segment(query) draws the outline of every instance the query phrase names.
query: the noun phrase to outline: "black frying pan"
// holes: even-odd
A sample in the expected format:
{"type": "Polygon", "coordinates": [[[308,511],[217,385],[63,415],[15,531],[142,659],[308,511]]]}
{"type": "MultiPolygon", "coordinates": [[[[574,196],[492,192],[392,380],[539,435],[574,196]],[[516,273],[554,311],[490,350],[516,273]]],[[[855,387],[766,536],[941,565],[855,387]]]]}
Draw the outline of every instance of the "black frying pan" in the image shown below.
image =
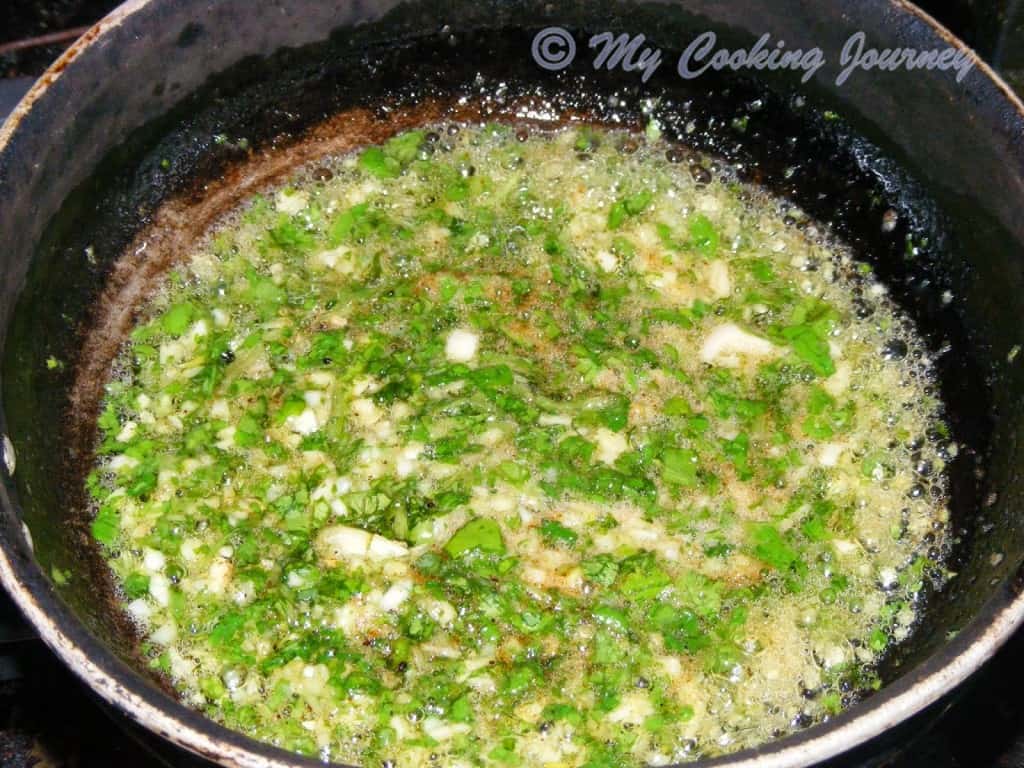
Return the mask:
{"type": "Polygon", "coordinates": [[[1024,310],[1024,116],[1021,105],[979,61],[959,83],[951,71],[863,72],[836,86],[838,53],[851,33],[861,29],[875,47],[943,48],[958,43],[911,6],[889,0],[809,4],[796,0],[665,3],[374,2],[134,0],[96,27],[46,74],[0,131],[0,206],[4,433],[6,469],[0,496],[0,578],[42,636],[101,696],[154,732],[226,766],[316,765],[227,731],[178,703],[166,681],[151,676],[139,661],[133,629],[117,609],[106,568],[90,539],[81,479],[91,460],[93,425],[104,376],[142,295],[209,222],[246,195],[317,155],[353,147],[440,116],[505,120],[588,121],[640,128],[652,110],[670,136],[704,151],[801,206],[871,263],[930,342],[959,453],[950,468],[956,543],[952,568],[960,573],[943,592],[930,595],[921,627],[882,666],[887,686],[832,721],[751,752],[704,763],[725,766],[803,766],[838,757],[849,763],[884,754],[922,726],[1024,619],[1024,519],[1016,514],[1024,494],[1019,441],[1024,434],[1024,358],[1007,360],[1021,339],[1024,310]],[[720,47],[750,47],[765,31],[791,49],[820,47],[830,62],[804,85],[798,72],[710,72],[686,81],[674,71],[679,50],[707,29],[717,32],[720,47]],[[645,34],[667,62],[645,84],[636,72],[593,70],[587,39],[602,30],[645,34]],[[530,52],[536,32],[552,25],[572,31],[578,58],[558,73],[538,66],[530,52]],[[73,577],[59,588],[49,579],[55,568],[73,577]],[[55,372],[44,363],[51,355],[66,363],[55,372]]]}

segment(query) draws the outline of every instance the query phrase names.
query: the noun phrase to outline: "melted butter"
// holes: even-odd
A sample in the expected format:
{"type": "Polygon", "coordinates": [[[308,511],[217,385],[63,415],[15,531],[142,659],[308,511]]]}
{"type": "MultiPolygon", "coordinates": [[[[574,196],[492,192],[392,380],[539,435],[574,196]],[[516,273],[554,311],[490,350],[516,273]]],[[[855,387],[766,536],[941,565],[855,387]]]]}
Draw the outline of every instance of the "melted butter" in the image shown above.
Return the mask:
{"type": "Polygon", "coordinates": [[[872,276],[841,244],[807,236],[803,214],[728,176],[698,185],[687,166],[668,162],[662,142],[635,144],[616,132],[565,131],[519,139],[507,128],[440,128],[332,162],[328,182],[301,176],[217,226],[152,300],[110,383],[95,484],[96,527],[154,660],[192,704],[228,725],[286,748],[348,763],[401,765],[503,763],[555,766],[667,764],[751,746],[835,713],[874,685],[872,670],[884,651],[912,631],[924,578],[941,565],[947,518],[944,481],[941,409],[921,342],[872,276]]]}

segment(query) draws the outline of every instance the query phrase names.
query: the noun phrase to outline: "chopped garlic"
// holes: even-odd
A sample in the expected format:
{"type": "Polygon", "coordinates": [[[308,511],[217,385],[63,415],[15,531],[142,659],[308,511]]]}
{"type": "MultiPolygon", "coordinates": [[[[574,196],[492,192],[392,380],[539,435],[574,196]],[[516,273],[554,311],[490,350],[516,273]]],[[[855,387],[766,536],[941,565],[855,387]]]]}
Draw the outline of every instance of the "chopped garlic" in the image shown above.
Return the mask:
{"type": "Polygon", "coordinates": [[[320,554],[330,560],[339,561],[348,557],[364,557],[377,560],[407,555],[408,549],[404,543],[396,541],[356,528],[340,525],[323,528],[317,537],[316,544],[320,554]]]}
{"type": "Polygon", "coordinates": [[[451,362],[468,362],[474,359],[477,353],[479,342],[478,335],[470,331],[455,328],[447,337],[445,347],[446,358],[451,362]]]}
{"type": "Polygon", "coordinates": [[[726,298],[730,296],[732,291],[732,285],[730,275],[729,268],[725,261],[721,259],[716,259],[709,264],[707,268],[707,280],[712,293],[715,298],[726,298]]]}
{"type": "Polygon", "coordinates": [[[312,409],[306,408],[299,414],[295,416],[290,416],[286,421],[287,426],[294,432],[304,435],[309,435],[315,433],[320,427],[316,414],[312,409]]]}
{"type": "Polygon", "coordinates": [[[701,360],[706,363],[729,367],[739,367],[742,358],[768,358],[778,354],[778,348],[768,340],[750,333],[731,323],[716,326],[706,337],[700,351],[701,360]]]}
{"type": "Polygon", "coordinates": [[[275,208],[281,212],[290,215],[295,215],[304,209],[308,203],[308,193],[301,191],[293,191],[283,190],[278,192],[275,198],[275,208]]]}
{"type": "Polygon", "coordinates": [[[413,588],[413,582],[410,580],[402,580],[393,584],[382,596],[379,601],[380,608],[385,611],[397,611],[405,601],[411,596],[413,588]]]}
{"type": "Polygon", "coordinates": [[[595,436],[597,441],[598,447],[597,459],[605,464],[612,465],[618,458],[623,453],[629,449],[629,445],[624,434],[619,432],[613,432],[605,427],[598,429],[595,436]]]}

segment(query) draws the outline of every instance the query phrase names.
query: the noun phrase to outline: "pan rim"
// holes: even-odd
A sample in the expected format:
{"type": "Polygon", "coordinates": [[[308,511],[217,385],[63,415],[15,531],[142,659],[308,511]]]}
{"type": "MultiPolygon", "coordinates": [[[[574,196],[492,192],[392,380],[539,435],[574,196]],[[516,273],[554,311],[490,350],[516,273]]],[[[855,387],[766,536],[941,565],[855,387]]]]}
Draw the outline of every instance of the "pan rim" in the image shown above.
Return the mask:
{"type": "MultiPolygon", "coordinates": [[[[0,528],[0,582],[48,647],[102,699],[152,731],[184,749],[232,768],[284,768],[288,766],[324,766],[321,761],[293,754],[232,731],[160,692],[92,636],[53,590],[35,559],[24,554],[32,548],[13,529],[18,514],[5,486],[0,483],[0,506],[9,518],[0,528]]],[[[803,768],[838,755],[864,743],[916,715],[964,682],[1024,623],[1024,595],[1005,584],[997,588],[987,603],[957,636],[913,670],[831,721],[751,750],[691,764],[697,768],[803,768]]],[[[45,72],[0,127],[0,153],[4,152],[25,116],[73,61],[100,42],[133,15],[160,0],[129,0],[95,25],[45,72]]],[[[1024,103],[989,65],[931,16],[906,0],[880,0],[899,14],[915,17],[946,43],[966,55],[990,83],[996,86],[1019,122],[1024,123],[1024,103]]]]}

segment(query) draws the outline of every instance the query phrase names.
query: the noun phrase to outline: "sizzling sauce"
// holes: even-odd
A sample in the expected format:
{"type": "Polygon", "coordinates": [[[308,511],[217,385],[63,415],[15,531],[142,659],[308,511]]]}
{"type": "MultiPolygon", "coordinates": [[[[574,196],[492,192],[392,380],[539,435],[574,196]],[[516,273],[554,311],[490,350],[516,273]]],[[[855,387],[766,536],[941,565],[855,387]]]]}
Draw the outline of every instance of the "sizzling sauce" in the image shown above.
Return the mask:
{"type": "Polygon", "coordinates": [[[209,234],[149,302],[109,381],[91,490],[97,510],[92,532],[104,547],[154,668],[169,676],[187,702],[233,728],[287,749],[361,766],[528,766],[605,768],[678,762],[754,745],[835,714],[878,681],[872,668],[914,625],[923,582],[940,569],[947,517],[942,461],[951,453],[923,346],[866,266],[818,233],[801,212],[733,178],[706,159],[656,140],[589,129],[552,132],[452,125],[411,132],[295,177],[291,185],[255,199],[209,234]]]}

